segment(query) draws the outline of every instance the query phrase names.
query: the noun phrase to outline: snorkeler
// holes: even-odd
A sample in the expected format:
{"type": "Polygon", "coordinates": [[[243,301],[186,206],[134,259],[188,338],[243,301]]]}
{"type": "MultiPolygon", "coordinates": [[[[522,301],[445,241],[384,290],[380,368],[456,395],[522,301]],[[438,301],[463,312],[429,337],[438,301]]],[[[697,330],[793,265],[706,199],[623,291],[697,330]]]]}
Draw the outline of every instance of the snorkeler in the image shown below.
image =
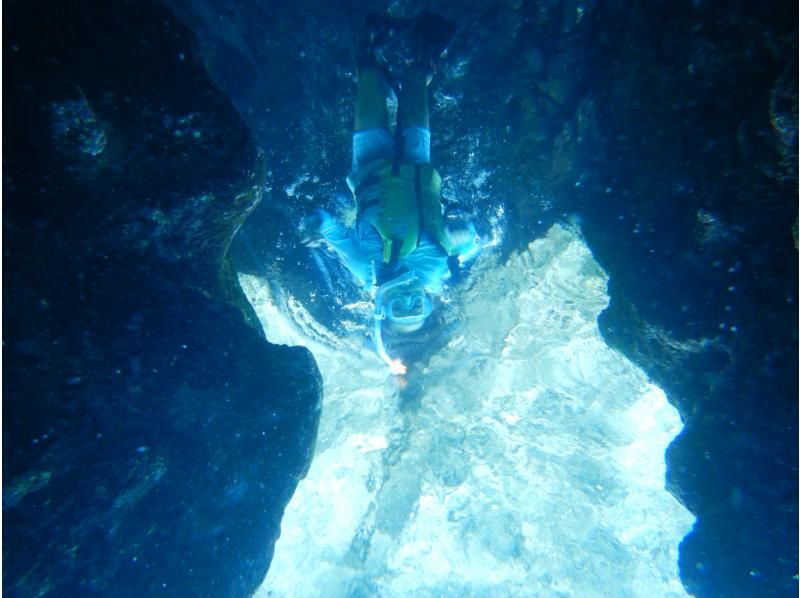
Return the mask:
{"type": "Polygon", "coordinates": [[[433,311],[433,297],[441,296],[447,279],[458,279],[459,260],[479,251],[474,225],[446,211],[442,204],[440,174],[430,165],[430,132],[428,102],[428,88],[438,62],[445,53],[454,33],[454,24],[438,16],[426,13],[411,21],[394,19],[373,14],[368,17],[359,43],[357,61],[357,93],[354,124],[352,171],[346,180],[359,206],[355,229],[346,228],[321,209],[304,220],[304,243],[311,247],[325,245],[336,254],[362,288],[374,293],[374,324],[373,339],[376,351],[395,374],[403,375],[407,368],[400,360],[389,357],[383,343],[382,327],[385,323],[394,332],[406,334],[418,331],[433,311]],[[397,123],[394,137],[390,132],[386,100],[390,86],[398,98],[397,123]]]}

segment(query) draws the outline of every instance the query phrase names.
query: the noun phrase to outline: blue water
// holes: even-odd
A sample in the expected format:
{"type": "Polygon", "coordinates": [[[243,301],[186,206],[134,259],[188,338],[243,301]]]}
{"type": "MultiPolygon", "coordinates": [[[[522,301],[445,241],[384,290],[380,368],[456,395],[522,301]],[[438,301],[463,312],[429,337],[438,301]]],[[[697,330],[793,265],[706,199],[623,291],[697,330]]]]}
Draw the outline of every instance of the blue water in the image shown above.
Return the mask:
{"type": "MultiPolygon", "coordinates": [[[[667,451],[664,485],[698,520],[681,545],[677,564],[684,589],[698,596],[788,596],[797,594],[797,5],[772,2],[498,2],[494,0],[250,3],[210,0],[70,5],[12,1],[3,42],[8,78],[4,136],[4,593],[11,595],[245,595],[256,588],[266,570],[282,512],[313,453],[321,385],[309,353],[270,347],[235,282],[237,272],[267,280],[277,305],[299,304],[332,343],[364,336],[371,329],[369,304],[334,257],[299,244],[299,220],[320,206],[346,220],[354,210],[345,181],[350,164],[355,39],[367,9],[405,17],[430,8],[457,23],[457,35],[431,86],[432,161],[442,175],[444,196],[473,217],[498,266],[558,225],[577,227],[608,281],[609,305],[597,318],[603,340],[643,370],[680,413],[685,429],[667,451]]],[[[454,308],[402,348],[420,364],[431,363],[457,334],[460,316],[454,308]]],[[[411,380],[401,395],[403,415],[428,407],[424,382],[411,380]]],[[[470,275],[457,287],[467,298],[477,279],[470,275]]]]}
{"type": "MultiPolygon", "coordinates": [[[[757,41],[756,31],[766,29],[793,48],[796,42],[776,12],[742,4],[694,3],[631,6],[623,3],[525,4],[516,9],[477,2],[437,7],[458,21],[461,29],[432,93],[432,155],[445,180],[445,192],[479,217],[483,233],[501,230],[499,251],[505,255],[542,234],[554,222],[577,218],[595,256],[611,276],[612,305],[599,319],[607,340],[641,364],[665,389],[686,420],[687,430],[669,452],[668,486],[700,519],[681,549],[681,575],[687,589],[699,595],[791,595],[796,589],[796,400],[796,253],[789,224],[797,218],[791,190],[796,179],[796,142],[769,123],[797,122],[785,99],[785,62],[757,41]],[[680,354],[671,343],[698,343],[705,348],[691,357],[680,354]],[[725,34],[726,18],[736,32],[725,34]]],[[[275,177],[292,181],[310,171],[322,181],[289,201],[298,216],[314,205],[333,206],[348,160],[351,85],[346,77],[331,78],[329,72],[352,72],[344,56],[358,22],[333,4],[317,14],[323,31],[330,27],[326,54],[315,54],[320,38],[291,9],[272,12],[275,22],[295,24],[304,55],[241,38],[255,56],[275,51],[294,67],[283,94],[300,84],[326,91],[303,96],[301,114],[278,104],[269,107],[298,125],[290,128],[257,110],[251,118],[268,139],[292,139],[285,151],[298,153],[275,177]]],[[[414,3],[392,5],[396,13],[414,12],[414,3]]],[[[349,316],[337,314],[326,320],[334,323],[349,316]]],[[[213,48],[213,33],[205,41],[213,48]]]]}

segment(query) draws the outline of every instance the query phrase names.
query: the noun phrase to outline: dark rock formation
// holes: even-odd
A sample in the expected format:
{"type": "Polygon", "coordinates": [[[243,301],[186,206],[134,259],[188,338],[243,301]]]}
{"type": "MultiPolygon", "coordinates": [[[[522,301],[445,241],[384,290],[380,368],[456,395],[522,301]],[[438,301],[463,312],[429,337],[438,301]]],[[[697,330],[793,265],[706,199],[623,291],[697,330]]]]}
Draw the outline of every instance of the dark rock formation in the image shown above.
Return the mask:
{"type": "MultiPolygon", "coordinates": [[[[502,251],[509,253],[546,231],[553,221],[577,214],[590,247],[611,277],[611,305],[600,321],[607,340],[642,365],[681,410],[687,429],[669,451],[669,488],[699,517],[697,527],[682,545],[681,572],[685,585],[698,596],[795,595],[797,551],[797,3],[696,1],[635,3],[619,0],[441,0],[435,10],[457,22],[460,30],[432,88],[432,152],[448,195],[477,214],[505,226],[502,251]]],[[[309,2],[241,4],[223,0],[171,0],[181,17],[199,32],[207,65],[274,159],[267,174],[270,196],[243,228],[254,270],[268,257],[299,261],[291,225],[317,205],[329,207],[336,192],[348,194],[342,178],[347,170],[355,34],[366,9],[388,10],[405,17],[430,7],[424,2],[309,2]]],[[[314,296],[295,272],[291,291],[303,300],[314,296]]],[[[94,148],[98,142],[85,134],[83,144],[94,148]]]]}
{"type": "Polygon", "coordinates": [[[246,128],[225,96],[214,87],[198,59],[195,37],[159,3],[118,1],[61,5],[48,2],[14,2],[6,4],[3,46],[5,71],[3,212],[4,398],[3,441],[3,590],[7,596],[246,596],[255,590],[266,572],[284,508],[310,461],[318,423],[321,381],[308,351],[268,345],[254,322],[226,260],[232,236],[260,199],[264,167],[246,128]]]}
{"type": "Polygon", "coordinates": [[[797,5],[736,3],[659,3],[643,6],[611,1],[595,12],[590,72],[600,74],[591,87],[598,132],[596,144],[581,151],[583,168],[588,174],[577,206],[584,218],[584,231],[595,254],[611,275],[611,305],[600,320],[604,336],[646,369],[680,410],[687,427],[668,452],[668,487],[699,519],[681,546],[680,574],[687,589],[698,596],[796,595],[797,529],[797,253],[791,230],[797,219],[797,5]]]}

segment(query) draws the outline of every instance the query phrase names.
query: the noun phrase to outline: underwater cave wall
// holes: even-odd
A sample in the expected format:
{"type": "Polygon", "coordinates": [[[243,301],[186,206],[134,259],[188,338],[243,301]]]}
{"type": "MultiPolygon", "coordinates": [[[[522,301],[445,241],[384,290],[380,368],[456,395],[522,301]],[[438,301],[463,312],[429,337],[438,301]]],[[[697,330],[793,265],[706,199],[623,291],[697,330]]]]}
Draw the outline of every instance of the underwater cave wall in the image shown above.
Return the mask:
{"type": "Polygon", "coordinates": [[[267,571],[283,510],[310,461],[318,424],[321,384],[314,360],[305,349],[271,346],[248,321],[238,284],[227,269],[227,250],[234,233],[261,198],[263,168],[249,132],[227,98],[212,84],[197,56],[196,37],[157,1],[83,3],[79,5],[14,1],[4,5],[3,270],[3,594],[10,596],[250,596],[267,571]]]}
{"type": "Polygon", "coordinates": [[[497,217],[505,226],[501,251],[507,255],[543,234],[555,220],[577,220],[596,258],[610,275],[611,305],[599,319],[605,339],[643,367],[681,411],[687,429],[668,451],[668,487],[698,516],[698,524],[682,545],[680,567],[685,588],[699,596],[794,594],[797,589],[797,399],[797,6],[790,3],[573,1],[543,0],[341,3],[241,6],[218,0],[174,1],[169,4],[198,32],[211,76],[226,90],[262,145],[276,156],[266,177],[268,198],[242,228],[241,270],[282,267],[281,277],[321,322],[329,297],[307,284],[318,271],[297,245],[296,222],[317,205],[332,206],[335,194],[348,194],[343,179],[348,167],[354,42],[362,17],[369,8],[407,17],[431,8],[456,22],[460,30],[431,89],[432,154],[449,197],[484,220],[497,217]]]}
{"type": "Polygon", "coordinates": [[[586,175],[576,196],[576,208],[583,218],[583,231],[598,260],[610,273],[611,306],[600,318],[605,338],[644,367],[680,409],[687,427],[668,452],[668,486],[699,519],[681,547],[681,575],[687,590],[699,596],[732,595],[793,595],[798,590],[793,571],[797,560],[797,252],[796,248],[797,130],[797,7],[743,3],[662,3],[643,7],[622,2],[600,4],[593,16],[590,95],[595,110],[596,144],[581,151],[581,169],[586,175]]]}

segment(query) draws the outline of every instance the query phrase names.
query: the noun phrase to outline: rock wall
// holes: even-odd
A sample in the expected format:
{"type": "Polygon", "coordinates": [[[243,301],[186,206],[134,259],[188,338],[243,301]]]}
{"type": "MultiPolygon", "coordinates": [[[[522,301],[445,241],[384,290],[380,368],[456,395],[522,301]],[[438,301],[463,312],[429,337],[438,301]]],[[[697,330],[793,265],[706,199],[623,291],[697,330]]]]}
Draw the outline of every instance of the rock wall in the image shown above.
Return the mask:
{"type": "MultiPolygon", "coordinates": [[[[503,254],[508,254],[543,234],[555,220],[577,219],[594,255],[610,276],[611,305],[600,319],[605,339],[644,367],[680,410],[687,428],[669,452],[668,486],[700,519],[682,547],[681,568],[685,587],[699,596],[796,594],[797,528],[797,8],[796,4],[705,1],[664,2],[527,0],[416,1],[315,3],[247,6],[223,0],[169,2],[199,34],[210,73],[226,89],[262,144],[277,157],[266,177],[270,195],[243,228],[249,255],[286,265],[301,262],[292,224],[316,206],[332,207],[335,193],[348,193],[342,179],[348,170],[354,40],[362,17],[369,8],[406,17],[430,8],[457,22],[460,30],[431,90],[432,155],[444,178],[444,192],[489,224],[500,223],[503,254]]],[[[282,265],[286,281],[322,322],[338,320],[319,316],[332,302],[300,281],[317,271],[305,258],[301,275],[282,265]]]]}
{"type": "Polygon", "coordinates": [[[308,351],[267,344],[229,268],[226,255],[233,235],[260,200],[265,166],[246,127],[226,97],[212,84],[198,55],[195,36],[158,3],[117,1],[60,5],[49,2],[8,2],[4,31],[3,336],[3,592],[9,596],[246,596],[254,592],[267,570],[284,507],[310,462],[319,418],[321,386],[318,371],[308,351]]]}

